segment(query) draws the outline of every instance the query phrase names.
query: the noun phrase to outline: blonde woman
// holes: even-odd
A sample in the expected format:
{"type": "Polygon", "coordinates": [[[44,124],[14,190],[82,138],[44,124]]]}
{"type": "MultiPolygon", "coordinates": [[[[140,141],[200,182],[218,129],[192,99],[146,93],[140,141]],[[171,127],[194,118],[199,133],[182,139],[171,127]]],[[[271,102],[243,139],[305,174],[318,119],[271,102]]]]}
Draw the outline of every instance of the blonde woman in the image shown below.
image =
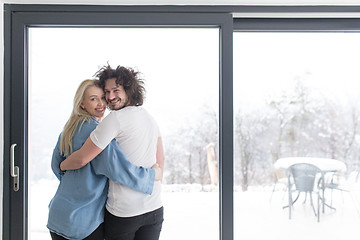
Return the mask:
{"type": "Polygon", "coordinates": [[[106,108],[106,103],[103,90],[100,88],[98,80],[85,80],[80,85],[77,90],[74,100],[73,110],[69,119],[60,135],[56,146],[53,153],[51,166],[54,173],[60,181],[58,189],[49,206],[49,215],[47,227],[49,228],[52,239],[68,239],[77,240],[84,239],[89,240],[96,239],[104,239],[103,223],[104,219],[104,209],[107,197],[108,187],[108,178],[115,182],[125,185],[135,190],[150,194],[152,193],[155,176],[159,178],[161,174],[157,166],[153,169],[138,167],[129,162],[114,139],[93,161],[79,169],[63,172],[60,169],[60,163],[74,151],[79,150],[86,140],[102,119],[106,108]]]}

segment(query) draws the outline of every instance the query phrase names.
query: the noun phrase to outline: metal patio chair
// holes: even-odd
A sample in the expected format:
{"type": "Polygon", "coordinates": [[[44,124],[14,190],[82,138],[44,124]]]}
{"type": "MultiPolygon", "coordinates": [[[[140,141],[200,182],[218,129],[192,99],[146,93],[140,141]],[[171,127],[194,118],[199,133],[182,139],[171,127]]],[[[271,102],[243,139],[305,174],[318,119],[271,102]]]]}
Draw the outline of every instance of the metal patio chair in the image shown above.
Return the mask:
{"type": "Polygon", "coordinates": [[[285,196],[287,189],[288,181],[287,177],[286,172],[281,170],[275,169],[275,172],[276,180],[274,184],[272,192],[270,198],[269,202],[271,202],[273,195],[278,185],[282,185],[283,187],[284,194],[283,195],[285,196]]]}
{"type": "MultiPolygon", "coordinates": [[[[344,181],[345,179],[341,172],[329,172],[324,175],[324,185],[323,187],[320,183],[319,186],[320,188],[324,188],[324,191],[328,190],[327,189],[331,190],[331,197],[330,204],[325,204],[331,209],[335,210],[337,209],[333,207],[333,191],[336,190],[341,192],[343,203],[344,201],[343,192],[349,193],[351,196],[351,186],[354,182],[353,183],[349,183],[349,182],[358,180],[358,175],[354,172],[349,175],[349,179],[346,181],[344,181]]],[[[325,201],[325,194],[323,194],[324,199],[325,201]]],[[[352,198],[353,200],[354,202],[354,198],[352,198]]],[[[356,204],[355,201],[354,204],[356,204]]]]}
{"type": "MultiPolygon", "coordinates": [[[[318,185],[319,185],[319,188],[324,188],[324,190],[328,190],[327,189],[331,190],[331,198],[330,205],[328,205],[330,208],[336,210],[333,206],[333,191],[336,190],[340,191],[341,193],[344,191],[348,192],[347,191],[347,190],[340,185],[339,176],[340,173],[338,172],[330,172],[326,174],[325,173],[323,184],[324,182],[324,186],[322,186],[320,182],[318,185]]],[[[325,196],[323,196],[324,198],[325,201],[325,196]]],[[[343,200],[344,202],[344,199],[343,200]]]]}
{"type": "Polygon", "coordinates": [[[322,175],[321,170],[317,167],[311,164],[305,163],[296,163],[298,164],[291,165],[288,169],[287,174],[288,172],[289,206],[288,204],[289,210],[289,219],[291,219],[291,213],[293,204],[298,200],[300,193],[305,192],[305,202],[306,200],[306,195],[309,194],[310,196],[310,202],[315,215],[319,223],[320,219],[320,192],[316,185],[317,179],[320,175],[320,181],[322,181],[322,175]],[[312,196],[313,192],[317,194],[317,212],[315,209],[312,196]],[[292,197],[294,191],[298,193],[298,194],[294,201],[292,197]]]}

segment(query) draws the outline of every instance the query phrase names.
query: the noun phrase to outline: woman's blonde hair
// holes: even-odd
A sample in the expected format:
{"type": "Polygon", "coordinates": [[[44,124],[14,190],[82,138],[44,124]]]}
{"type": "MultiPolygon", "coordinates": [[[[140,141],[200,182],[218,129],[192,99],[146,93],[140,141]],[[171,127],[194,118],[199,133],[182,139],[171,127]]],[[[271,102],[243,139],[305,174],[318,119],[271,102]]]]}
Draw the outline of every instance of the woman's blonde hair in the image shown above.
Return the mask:
{"type": "Polygon", "coordinates": [[[92,117],[86,110],[81,107],[81,104],[84,98],[85,92],[87,88],[91,86],[95,86],[100,87],[100,83],[99,80],[91,79],[87,79],[82,82],[79,86],[76,92],[73,103],[73,109],[71,115],[69,119],[66,123],[63,130],[60,141],[60,153],[64,156],[71,154],[73,150],[72,143],[73,145],[73,136],[78,126],[80,125],[79,130],[85,121],[89,121],[92,117]]]}

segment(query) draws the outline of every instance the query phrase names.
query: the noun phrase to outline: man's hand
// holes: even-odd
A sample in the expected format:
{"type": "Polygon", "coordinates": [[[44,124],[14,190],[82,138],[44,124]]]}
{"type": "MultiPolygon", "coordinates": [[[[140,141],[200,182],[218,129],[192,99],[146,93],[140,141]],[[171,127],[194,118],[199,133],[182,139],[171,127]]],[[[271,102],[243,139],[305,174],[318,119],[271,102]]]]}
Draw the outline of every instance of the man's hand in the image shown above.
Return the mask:
{"type": "Polygon", "coordinates": [[[160,164],[155,163],[152,167],[153,170],[154,168],[155,172],[155,181],[162,181],[162,178],[163,174],[162,170],[159,165],[160,164]]]}

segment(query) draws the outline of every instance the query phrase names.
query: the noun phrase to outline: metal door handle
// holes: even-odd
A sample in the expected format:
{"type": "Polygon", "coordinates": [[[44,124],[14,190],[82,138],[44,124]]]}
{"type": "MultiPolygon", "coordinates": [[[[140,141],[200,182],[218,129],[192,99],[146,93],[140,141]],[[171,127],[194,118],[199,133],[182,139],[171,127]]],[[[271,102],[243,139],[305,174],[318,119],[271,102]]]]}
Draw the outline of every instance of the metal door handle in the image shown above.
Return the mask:
{"type": "Polygon", "coordinates": [[[14,150],[17,145],[18,144],[12,144],[10,150],[10,173],[12,177],[16,177],[18,176],[15,172],[14,167],[15,169],[14,162],[14,150]]]}
{"type": "Polygon", "coordinates": [[[10,148],[10,174],[12,178],[13,176],[13,187],[14,191],[18,191],[19,189],[19,167],[14,164],[14,151],[17,144],[12,144],[10,148]]]}

